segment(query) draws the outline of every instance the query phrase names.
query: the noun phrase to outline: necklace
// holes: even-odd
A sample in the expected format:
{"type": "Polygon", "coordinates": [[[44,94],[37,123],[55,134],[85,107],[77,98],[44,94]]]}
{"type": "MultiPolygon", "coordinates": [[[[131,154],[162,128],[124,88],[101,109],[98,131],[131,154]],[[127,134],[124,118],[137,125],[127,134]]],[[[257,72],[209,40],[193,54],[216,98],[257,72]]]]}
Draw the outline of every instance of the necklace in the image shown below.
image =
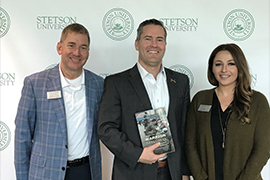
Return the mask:
{"type": "MultiPolygon", "coordinates": [[[[228,121],[231,111],[229,111],[227,117],[226,116],[224,127],[223,125],[221,117],[221,111],[220,113],[221,106],[220,108],[220,103],[218,103],[218,112],[220,125],[222,132],[223,138],[222,143],[222,147],[224,150],[225,146],[225,142],[227,127],[228,121]]],[[[229,107],[230,109],[230,104],[229,107]]]]}

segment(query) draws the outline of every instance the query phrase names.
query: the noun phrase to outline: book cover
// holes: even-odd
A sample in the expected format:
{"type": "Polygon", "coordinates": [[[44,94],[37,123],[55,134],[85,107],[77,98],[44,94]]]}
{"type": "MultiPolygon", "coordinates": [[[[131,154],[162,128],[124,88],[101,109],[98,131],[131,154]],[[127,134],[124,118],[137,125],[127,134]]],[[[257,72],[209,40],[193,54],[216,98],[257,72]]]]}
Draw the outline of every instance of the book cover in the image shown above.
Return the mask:
{"type": "Polygon", "coordinates": [[[165,108],[159,108],[157,109],[149,110],[141,112],[136,113],[135,115],[137,122],[139,132],[143,147],[147,147],[152,145],[158,142],[162,143],[159,147],[154,150],[154,153],[157,154],[170,153],[175,151],[175,148],[173,140],[171,134],[169,123],[166,114],[165,108]]]}

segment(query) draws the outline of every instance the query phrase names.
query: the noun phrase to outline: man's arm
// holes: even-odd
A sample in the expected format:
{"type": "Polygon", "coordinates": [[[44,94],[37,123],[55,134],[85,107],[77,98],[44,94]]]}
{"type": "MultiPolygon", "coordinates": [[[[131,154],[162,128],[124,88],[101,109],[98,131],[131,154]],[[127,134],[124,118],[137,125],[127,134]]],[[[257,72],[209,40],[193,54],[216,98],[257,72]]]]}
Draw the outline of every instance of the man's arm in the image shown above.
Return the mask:
{"type": "Polygon", "coordinates": [[[181,135],[183,144],[181,144],[182,151],[181,149],[182,155],[182,159],[183,174],[186,175],[190,175],[190,170],[187,161],[185,147],[185,140],[186,124],[187,114],[188,108],[190,104],[190,92],[189,81],[188,77],[186,77],[187,81],[184,81],[187,83],[183,86],[185,87],[184,96],[183,110],[182,115],[181,131],[181,135]]]}
{"type": "Polygon", "coordinates": [[[34,95],[33,88],[29,79],[27,77],[24,82],[24,86],[22,90],[22,93],[21,98],[19,103],[16,117],[15,122],[16,127],[15,130],[15,150],[14,154],[16,174],[17,180],[27,180],[28,178],[30,159],[31,152],[32,148],[32,142],[34,130],[36,114],[35,109],[35,99],[34,95]]]}
{"type": "MultiPolygon", "coordinates": [[[[123,95],[119,92],[115,83],[112,78],[106,78],[104,84],[104,89],[102,99],[100,105],[98,124],[98,131],[99,137],[104,144],[116,157],[120,159],[132,168],[136,165],[143,150],[143,148],[139,147],[129,140],[126,133],[122,132],[123,125],[122,118],[123,114],[129,112],[123,112],[123,106],[127,104],[122,102],[127,100],[121,99],[123,95]]],[[[132,124],[132,117],[135,118],[135,115],[127,115],[131,120],[132,124]]],[[[125,124],[130,127],[130,124],[125,124]]],[[[133,125],[131,128],[135,128],[133,125]]]]}

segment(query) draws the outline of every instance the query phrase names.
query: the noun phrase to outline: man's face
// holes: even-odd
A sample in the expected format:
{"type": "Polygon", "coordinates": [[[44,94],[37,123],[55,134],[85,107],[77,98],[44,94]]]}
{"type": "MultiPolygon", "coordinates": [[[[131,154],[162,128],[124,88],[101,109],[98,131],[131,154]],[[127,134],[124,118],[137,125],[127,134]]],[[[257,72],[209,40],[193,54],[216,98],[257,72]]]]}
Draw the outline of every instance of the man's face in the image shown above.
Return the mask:
{"type": "Polygon", "coordinates": [[[135,43],[135,47],[138,52],[139,50],[139,61],[140,63],[144,68],[149,67],[156,67],[161,65],[162,61],[166,48],[166,42],[164,34],[164,31],[162,27],[158,25],[154,25],[150,24],[152,25],[147,25],[143,27],[143,30],[139,40],[137,41],[136,39],[135,43]]]}
{"type": "Polygon", "coordinates": [[[71,33],[68,33],[66,38],[63,42],[59,42],[57,45],[57,51],[60,56],[61,54],[61,58],[60,67],[63,74],[63,75],[69,79],[74,79],[81,75],[84,64],[86,63],[89,55],[89,47],[87,35],[73,32],[69,32],[71,33]]]}

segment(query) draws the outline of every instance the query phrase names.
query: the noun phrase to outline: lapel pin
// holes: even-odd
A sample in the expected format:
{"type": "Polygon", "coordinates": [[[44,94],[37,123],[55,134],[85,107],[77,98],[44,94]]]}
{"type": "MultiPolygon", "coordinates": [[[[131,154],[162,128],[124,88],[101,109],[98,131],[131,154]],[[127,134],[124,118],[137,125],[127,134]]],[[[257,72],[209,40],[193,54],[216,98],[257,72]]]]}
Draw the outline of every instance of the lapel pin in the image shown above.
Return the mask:
{"type": "Polygon", "coordinates": [[[176,83],[176,80],[171,78],[170,80],[172,80],[170,81],[176,83]]]}

